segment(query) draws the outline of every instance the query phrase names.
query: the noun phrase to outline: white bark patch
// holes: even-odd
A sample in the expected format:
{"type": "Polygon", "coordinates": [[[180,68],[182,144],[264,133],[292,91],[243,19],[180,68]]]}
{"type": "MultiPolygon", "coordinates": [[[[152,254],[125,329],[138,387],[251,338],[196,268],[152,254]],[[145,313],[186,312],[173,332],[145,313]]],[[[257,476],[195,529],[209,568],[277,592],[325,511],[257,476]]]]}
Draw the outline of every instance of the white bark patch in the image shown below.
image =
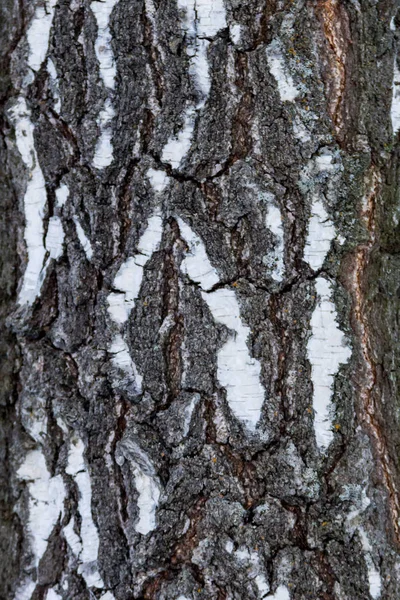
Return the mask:
{"type": "MultiPolygon", "coordinates": [[[[109,23],[112,11],[119,0],[96,0],[91,3],[91,9],[97,21],[98,31],[95,46],[95,50],[96,56],[99,62],[100,75],[106,88],[113,91],[115,87],[116,67],[114,57],[111,45],[112,38],[109,23]]],[[[97,143],[93,160],[93,164],[95,168],[100,170],[109,166],[113,160],[112,132],[110,124],[115,115],[110,98],[105,101],[104,107],[99,116],[100,137],[97,143]]]]}
{"type": "Polygon", "coordinates": [[[211,86],[207,53],[211,38],[215,37],[218,32],[227,26],[225,9],[223,0],[178,0],[178,7],[186,14],[181,26],[187,37],[187,50],[189,58],[189,72],[193,79],[197,89],[200,94],[200,98],[196,105],[187,109],[184,116],[184,124],[182,129],[178,134],[171,137],[164,148],[162,154],[162,161],[170,164],[176,170],[190,150],[197,113],[203,108],[207,100],[211,86]]]}
{"type": "MultiPolygon", "coordinates": [[[[245,564],[248,568],[247,571],[249,579],[253,580],[257,588],[259,598],[263,599],[267,598],[267,595],[270,590],[270,586],[262,572],[262,568],[258,554],[255,552],[251,552],[246,548],[239,548],[234,554],[235,558],[240,562],[245,564]]],[[[227,541],[226,549],[230,554],[232,551],[233,547],[227,541]]]]}
{"type": "Polygon", "coordinates": [[[36,587],[36,583],[34,582],[30,579],[26,579],[22,584],[17,587],[16,592],[14,598],[14,600],[30,600],[36,587]]]}
{"type": "Polygon", "coordinates": [[[282,216],[278,207],[272,204],[268,205],[268,210],[265,221],[266,226],[274,235],[276,239],[276,244],[274,254],[270,265],[273,270],[273,278],[278,281],[282,281],[284,274],[284,232],[282,222],[282,216]]]}
{"type": "Polygon", "coordinates": [[[56,193],[56,205],[58,208],[62,208],[65,204],[69,196],[69,189],[67,185],[65,184],[61,184],[59,188],[57,188],[56,193]]]}
{"type": "Polygon", "coordinates": [[[113,293],[108,296],[109,309],[108,310],[113,321],[121,325],[126,322],[139,294],[143,279],[144,267],[153,254],[157,251],[160,245],[162,236],[162,219],[160,215],[156,214],[151,217],[148,222],[148,226],[139,241],[137,254],[133,257],[128,258],[121,266],[116,275],[114,281],[114,286],[120,293],[113,293]]]}
{"type": "Polygon", "coordinates": [[[200,398],[199,394],[195,394],[188,404],[186,406],[184,410],[183,436],[185,437],[188,435],[190,428],[193,412],[200,398]]]}
{"type": "Polygon", "coordinates": [[[46,0],[45,6],[38,6],[35,11],[34,17],[27,33],[27,39],[29,47],[28,65],[33,71],[38,72],[45,58],[47,53],[49,42],[50,32],[54,15],[54,9],[57,3],[57,0],[46,0]]]}
{"type": "Polygon", "coordinates": [[[161,158],[162,161],[170,164],[174,169],[178,168],[183,159],[187,154],[190,148],[193,134],[196,115],[194,108],[189,108],[185,113],[183,129],[175,136],[170,139],[164,147],[161,158]]]}
{"type": "Polygon", "coordinates": [[[137,504],[139,512],[139,517],[134,529],[142,535],[146,535],[156,528],[156,513],[161,492],[160,483],[155,471],[155,469],[148,455],[132,440],[126,439],[117,446],[121,454],[116,456],[116,462],[121,465],[125,459],[129,461],[132,469],[135,482],[135,486],[139,494],[137,504]]]}
{"type": "Polygon", "coordinates": [[[188,254],[182,263],[182,270],[192,280],[201,286],[203,299],[207,304],[215,320],[224,325],[231,331],[231,336],[218,353],[217,362],[217,376],[220,383],[226,390],[228,404],[234,414],[249,430],[254,431],[259,420],[264,399],[264,389],[260,381],[261,368],[259,361],[250,357],[247,341],[251,330],[242,323],[239,305],[233,290],[224,288],[213,291],[209,291],[219,280],[218,276],[208,259],[204,245],[200,239],[182,219],[177,218],[181,233],[189,248],[188,254]]]}
{"type": "Polygon", "coordinates": [[[364,553],[364,559],[367,567],[368,575],[369,588],[370,594],[373,600],[377,600],[380,598],[382,589],[382,582],[380,573],[378,569],[376,568],[371,555],[372,549],[370,544],[366,533],[362,527],[358,529],[364,553]]]}
{"type": "Polygon", "coordinates": [[[71,550],[76,557],[78,557],[82,550],[82,544],[80,538],[75,531],[75,520],[72,516],[69,522],[63,529],[63,534],[71,550]]]}
{"type": "Polygon", "coordinates": [[[53,589],[55,588],[51,588],[47,591],[46,600],[62,600],[62,597],[53,589]]]}
{"type": "Polygon", "coordinates": [[[282,585],[280,585],[277,589],[275,593],[266,597],[266,600],[290,600],[290,595],[288,590],[286,586],[282,585]]]}
{"type": "Polygon", "coordinates": [[[77,216],[75,215],[73,218],[75,225],[79,241],[83,249],[88,260],[90,261],[92,257],[93,253],[92,247],[90,242],[85,233],[81,225],[77,216]]]}
{"type": "MultiPolygon", "coordinates": [[[[149,219],[147,227],[138,244],[138,251],[136,255],[127,259],[121,266],[114,279],[114,287],[120,291],[109,294],[107,298],[108,304],[108,311],[112,321],[121,327],[126,323],[138,297],[142,283],[145,265],[160,245],[162,236],[162,217],[157,213],[149,219]]],[[[135,364],[130,355],[129,348],[121,333],[115,336],[108,351],[112,354],[113,364],[125,372],[127,379],[126,384],[134,386],[138,393],[141,393],[142,385],[142,378],[138,372],[135,364]]]]}
{"type": "Polygon", "coordinates": [[[58,520],[63,513],[63,508],[65,496],[65,488],[61,475],[51,477],[46,465],[45,458],[40,450],[35,450],[28,453],[24,461],[17,472],[18,477],[27,483],[29,494],[29,517],[27,527],[28,534],[31,539],[31,545],[34,559],[34,566],[37,568],[41,559],[45,552],[48,544],[48,540],[58,520]]]}
{"type": "Polygon", "coordinates": [[[311,216],[308,229],[308,234],[305,246],[304,254],[304,258],[309,264],[311,268],[315,271],[321,268],[328,252],[329,252],[332,240],[336,237],[335,229],[321,201],[317,198],[312,205],[311,212],[311,216]]]}
{"type": "Polygon", "coordinates": [[[335,376],[340,365],[346,363],[350,357],[351,351],[349,347],[345,345],[345,338],[337,325],[335,307],[331,299],[331,287],[329,281],[322,277],[318,277],[315,282],[318,299],[317,305],[311,319],[311,334],[307,346],[308,358],[311,364],[311,377],[313,384],[313,401],[315,434],[318,447],[322,450],[326,450],[333,439],[331,405],[332,388],[335,376]]]}
{"type": "Polygon", "coordinates": [[[115,598],[113,594],[109,591],[108,591],[100,597],[100,600],[115,600],[115,598]]]}
{"type": "Polygon", "coordinates": [[[128,346],[121,334],[116,335],[109,348],[109,351],[112,356],[112,361],[115,367],[120,369],[126,374],[126,385],[133,385],[137,393],[141,393],[142,389],[142,377],[139,373],[135,364],[131,357],[128,346]]]}
{"type": "Polygon", "coordinates": [[[113,160],[113,150],[112,139],[113,135],[110,124],[115,115],[115,112],[109,99],[106,99],[103,110],[99,114],[98,124],[100,128],[100,136],[97,142],[93,161],[94,168],[101,169],[105,168],[111,164],[113,160]]]}
{"type": "Polygon", "coordinates": [[[236,45],[240,43],[241,37],[241,25],[237,23],[233,23],[235,24],[230,25],[230,35],[232,42],[236,45]]]}
{"type": "Polygon", "coordinates": [[[96,19],[98,30],[95,45],[95,50],[96,56],[99,62],[100,70],[100,75],[106,88],[114,89],[115,85],[116,68],[111,44],[112,38],[109,23],[112,11],[118,0],[94,0],[90,6],[92,11],[96,19]]]}
{"type": "Polygon", "coordinates": [[[48,228],[45,244],[46,248],[50,255],[50,257],[56,260],[63,254],[64,233],[61,221],[58,216],[54,216],[49,219],[48,228]]]}
{"type": "Polygon", "coordinates": [[[53,96],[54,102],[54,109],[59,115],[61,110],[61,100],[59,90],[59,82],[57,74],[56,68],[52,59],[48,58],[47,63],[47,70],[50,76],[50,81],[51,85],[50,85],[53,96]]]}
{"type": "Polygon", "coordinates": [[[352,509],[347,516],[346,523],[346,527],[352,537],[357,529],[364,554],[364,558],[367,569],[370,596],[375,600],[380,599],[382,588],[382,579],[379,571],[375,566],[372,553],[373,551],[366,532],[364,528],[360,523],[363,514],[372,502],[367,495],[365,489],[358,485],[354,486],[346,486],[344,491],[339,498],[345,500],[353,499],[352,505],[352,509]]]}
{"type": "Polygon", "coordinates": [[[283,54],[281,45],[278,40],[273,40],[266,49],[267,60],[270,71],[277,83],[279,95],[282,102],[286,101],[293,102],[300,93],[300,89],[297,88],[290,73],[289,73],[283,54]]]}
{"type": "MultiPolygon", "coordinates": [[[[78,508],[81,519],[80,533],[81,545],[81,549],[77,557],[80,563],[78,573],[82,575],[89,587],[101,588],[105,586],[97,569],[97,561],[99,545],[99,539],[97,529],[93,520],[91,506],[91,486],[90,477],[84,461],[84,444],[82,440],[75,435],[70,442],[66,472],[73,477],[79,492],[78,508]]],[[[71,549],[77,548],[76,542],[71,549]]],[[[68,532],[71,540],[71,532],[73,529],[68,532]]],[[[68,533],[64,533],[67,539],[68,533]]]]}
{"type": "Polygon", "coordinates": [[[43,174],[39,164],[34,142],[34,127],[30,120],[30,112],[23,97],[19,97],[15,106],[11,109],[10,114],[14,122],[17,147],[24,163],[29,172],[27,186],[24,198],[25,222],[25,230],[24,235],[27,249],[28,261],[24,274],[21,288],[18,297],[19,305],[32,304],[40,292],[41,286],[44,278],[43,263],[46,251],[44,245],[44,233],[43,220],[47,198],[43,174]]]}
{"type": "Polygon", "coordinates": [[[149,169],[146,174],[154,190],[158,193],[162,193],[169,183],[170,179],[166,174],[165,171],[152,169],[149,169]]]}
{"type": "Polygon", "coordinates": [[[393,135],[397,134],[400,128],[400,71],[397,65],[397,55],[395,55],[394,62],[394,72],[392,88],[392,94],[391,117],[392,127],[393,131],[393,135]]]}
{"type": "Polygon", "coordinates": [[[193,231],[179,216],[177,220],[182,236],[189,248],[185,258],[182,262],[181,268],[184,273],[197,283],[199,283],[204,291],[208,291],[219,282],[219,277],[215,269],[211,264],[209,260],[203,243],[199,237],[193,231]]]}

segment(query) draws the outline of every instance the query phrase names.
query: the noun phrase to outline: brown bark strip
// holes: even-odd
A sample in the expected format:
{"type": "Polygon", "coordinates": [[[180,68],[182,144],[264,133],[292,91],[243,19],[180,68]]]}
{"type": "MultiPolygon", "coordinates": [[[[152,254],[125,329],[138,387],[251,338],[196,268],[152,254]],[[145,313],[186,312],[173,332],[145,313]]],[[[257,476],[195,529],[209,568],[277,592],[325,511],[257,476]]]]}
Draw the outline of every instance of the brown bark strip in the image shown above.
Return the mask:
{"type": "Polygon", "coordinates": [[[353,258],[354,262],[350,280],[351,291],[353,298],[353,326],[359,336],[362,359],[364,365],[363,382],[359,393],[360,401],[361,417],[372,435],[382,472],[383,482],[388,492],[390,511],[396,540],[400,545],[400,530],[399,526],[400,510],[399,496],[395,480],[394,468],[389,454],[384,430],[379,419],[379,409],[374,391],[377,381],[377,374],[371,347],[372,342],[365,307],[365,275],[376,240],[376,201],[381,189],[382,182],[380,173],[376,167],[372,167],[367,174],[367,191],[363,199],[361,217],[369,234],[368,240],[357,247],[353,258]]]}
{"type": "Polygon", "coordinates": [[[327,54],[327,68],[325,74],[325,83],[329,105],[328,109],[334,125],[337,134],[341,135],[344,125],[344,97],[346,85],[346,58],[350,36],[349,33],[348,16],[338,0],[326,0],[320,2],[317,9],[322,23],[324,34],[329,46],[327,54]]]}

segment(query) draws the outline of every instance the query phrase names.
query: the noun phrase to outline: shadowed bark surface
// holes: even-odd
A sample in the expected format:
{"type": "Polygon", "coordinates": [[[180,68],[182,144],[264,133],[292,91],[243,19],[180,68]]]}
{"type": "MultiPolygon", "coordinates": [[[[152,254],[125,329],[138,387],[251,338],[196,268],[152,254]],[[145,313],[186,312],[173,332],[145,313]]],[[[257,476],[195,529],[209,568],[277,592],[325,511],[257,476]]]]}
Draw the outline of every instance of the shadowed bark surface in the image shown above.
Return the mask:
{"type": "Polygon", "coordinates": [[[398,3],[386,0],[248,0],[3,0],[0,7],[1,194],[0,479],[0,598],[6,600],[372,600],[400,599],[400,403],[399,399],[400,213],[399,184],[400,72],[398,3]]]}

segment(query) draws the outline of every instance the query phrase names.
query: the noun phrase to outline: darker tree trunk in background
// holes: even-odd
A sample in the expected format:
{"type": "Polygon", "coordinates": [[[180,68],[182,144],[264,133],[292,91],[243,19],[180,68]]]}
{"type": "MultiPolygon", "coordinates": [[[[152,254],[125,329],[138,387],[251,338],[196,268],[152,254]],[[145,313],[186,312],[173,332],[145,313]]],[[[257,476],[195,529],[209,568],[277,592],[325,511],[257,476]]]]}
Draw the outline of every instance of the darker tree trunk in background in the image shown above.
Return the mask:
{"type": "Polygon", "coordinates": [[[393,0],[57,0],[2,0],[0,8],[1,47],[0,92],[2,109],[0,158],[1,220],[1,367],[0,598],[6,600],[130,600],[237,600],[267,598],[278,600],[397,600],[400,596],[400,498],[399,301],[400,233],[399,175],[400,77],[397,56],[400,22],[393,0]]]}

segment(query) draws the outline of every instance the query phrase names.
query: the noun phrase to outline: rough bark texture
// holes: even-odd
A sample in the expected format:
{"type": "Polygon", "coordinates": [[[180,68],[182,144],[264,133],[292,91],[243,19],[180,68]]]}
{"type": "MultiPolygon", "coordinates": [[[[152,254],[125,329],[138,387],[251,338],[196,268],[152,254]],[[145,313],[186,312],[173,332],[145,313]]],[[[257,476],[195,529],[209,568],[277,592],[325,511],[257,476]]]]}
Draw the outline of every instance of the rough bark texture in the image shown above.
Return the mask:
{"type": "Polygon", "coordinates": [[[400,21],[393,0],[124,0],[103,2],[84,0],[2,0],[0,83],[2,113],[0,157],[1,223],[1,373],[0,598],[6,600],[132,600],[237,600],[267,598],[278,600],[395,600],[400,598],[400,401],[399,286],[400,238],[398,106],[395,92],[400,21]]]}

